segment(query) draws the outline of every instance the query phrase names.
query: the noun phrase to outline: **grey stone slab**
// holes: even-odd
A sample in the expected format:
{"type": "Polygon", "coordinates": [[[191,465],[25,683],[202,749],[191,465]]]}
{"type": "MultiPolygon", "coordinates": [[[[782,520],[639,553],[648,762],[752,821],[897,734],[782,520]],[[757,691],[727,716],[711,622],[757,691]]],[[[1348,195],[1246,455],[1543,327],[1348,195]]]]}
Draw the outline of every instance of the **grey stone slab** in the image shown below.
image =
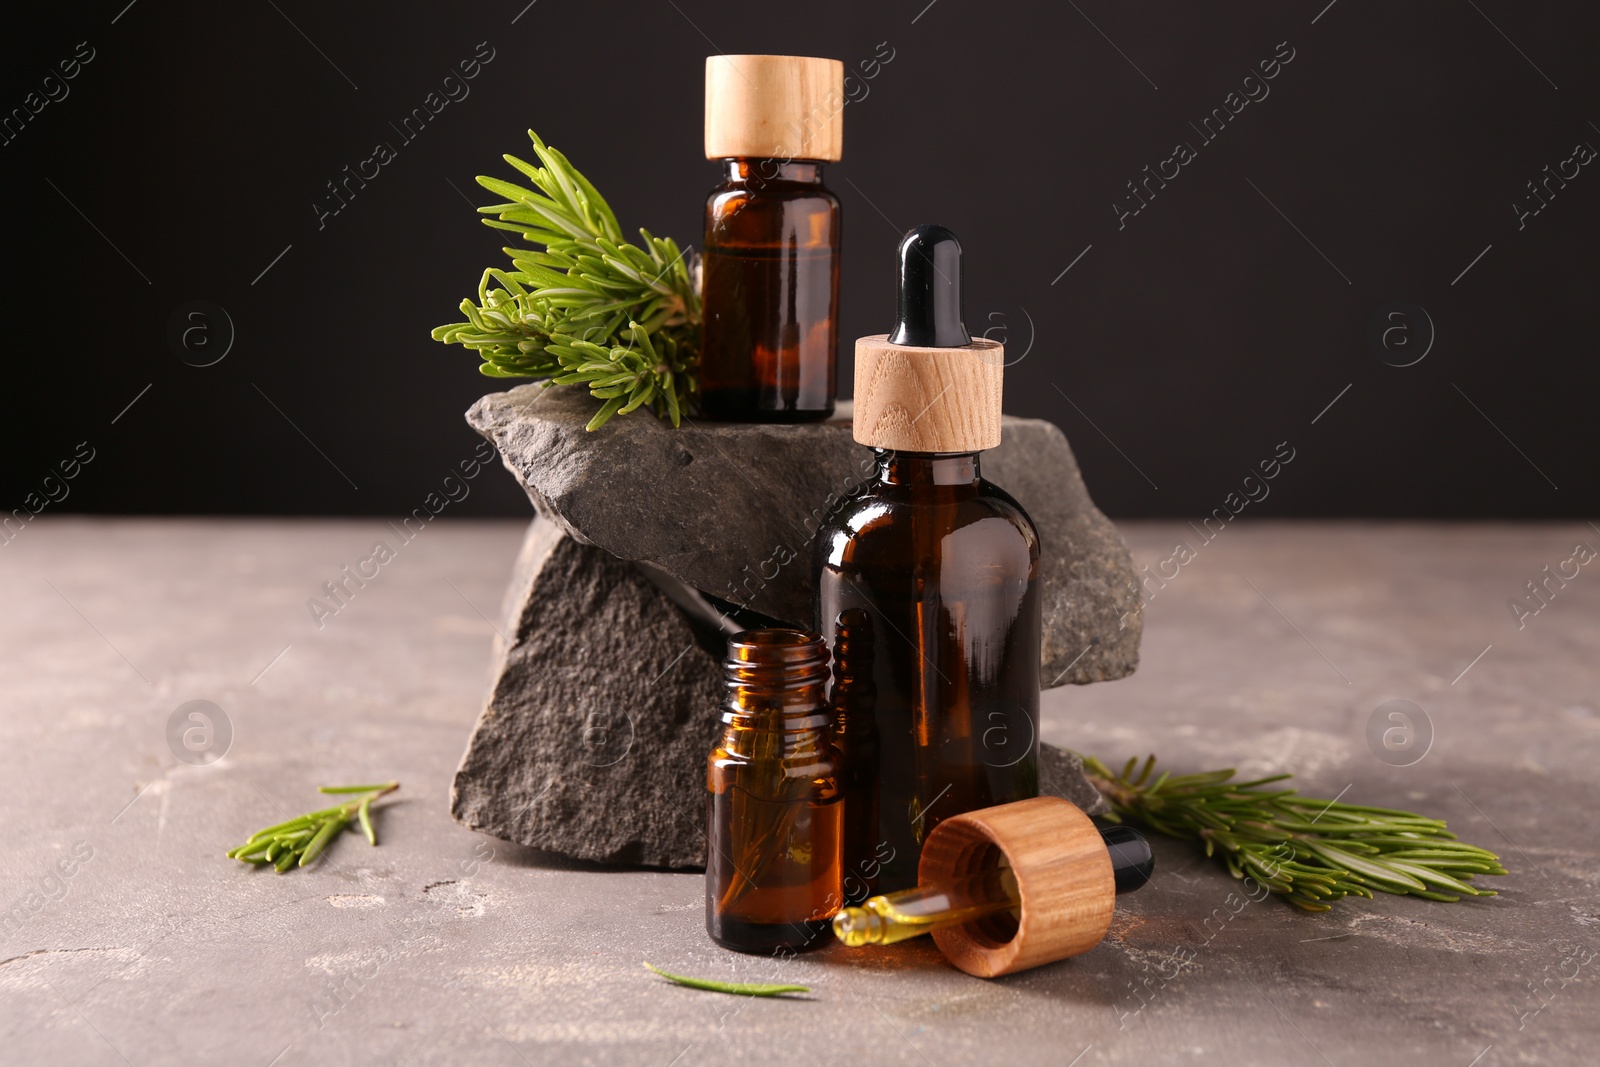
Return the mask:
{"type": "MultiPolygon", "coordinates": [[[[703,880],[696,874],[600,869],[474,835],[449,817],[449,784],[484,697],[496,612],[527,523],[432,523],[318,631],[304,601],[391,532],[385,523],[65,519],[44,515],[0,553],[0,907],[25,914],[0,925],[0,1062],[64,1064],[540,1064],[968,1064],[1324,1064],[1393,1067],[1592,1063],[1600,1028],[1596,965],[1565,963],[1600,939],[1600,851],[1590,815],[1600,800],[1600,579],[1587,568],[1519,631],[1504,601],[1579,540],[1600,541],[1585,525],[1233,524],[1146,605],[1143,665],[1131,679],[1044,694],[1044,739],[1113,760],[1154,750],[1175,770],[1295,771],[1308,792],[1435,812],[1468,840],[1501,849],[1511,869],[1498,897],[1452,905],[1385,896],[1312,917],[1270,901],[1237,907],[1227,873],[1185,844],[1158,839],[1156,882],[1120,903],[1109,940],[1080,958],[990,983],[951,971],[928,945],[817,953],[784,964],[720,951],[703,935],[703,880]],[[391,775],[404,787],[379,820],[380,848],[349,835],[319,868],[280,877],[243,869],[220,854],[250,830],[317,803],[316,785],[391,775]],[[232,750],[215,766],[180,765],[164,738],[170,712],[195,698],[216,701],[236,727],[232,750]],[[1378,704],[1413,699],[1432,719],[1434,746],[1418,764],[1394,768],[1368,749],[1364,727],[1378,704]],[[734,999],[669,986],[641,969],[641,960],[694,975],[810,983],[811,999],[788,1003],[734,999]],[[60,884],[47,878],[80,841],[94,853],[60,884]]],[[[1193,532],[1175,523],[1125,526],[1136,562],[1153,566],[1193,532]]]]}
{"type": "Polygon", "coordinates": [[[534,521],[520,550],[510,590],[503,639],[497,638],[493,687],[452,784],[452,812],[464,825],[500,838],[585,861],[683,868],[705,864],[704,765],[718,729],[723,686],[718,636],[696,631],[682,612],[632,565],[599,548],[578,543],[553,522],[534,521]]]}
{"type": "MultiPolygon", "coordinates": [[[[582,391],[527,385],[483,396],[468,412],[468,421],[495,444],[541,515],[561,525],[571,536],[625,559],[650,563],[696,589],[793,625],[812,626],[811,540],[824,515],[873,470],[872,453],[851,438],[849,402],[826,423],[783,426],[687,420],[678,430],[647,415],[613,419],[596,432],[585,431],[595,403],[582,391]]],[[[1033,517],[1041,537],[1042,675],[1048,686],[1109,680],[1126,676],[1137,667],[1140,627],[1136,575],[1121,535],[1091,501],[1067,441],[1051,423],[1007,416],[1001,446],[982,456],[984,475],[1013,495],[1033,517]]]]}

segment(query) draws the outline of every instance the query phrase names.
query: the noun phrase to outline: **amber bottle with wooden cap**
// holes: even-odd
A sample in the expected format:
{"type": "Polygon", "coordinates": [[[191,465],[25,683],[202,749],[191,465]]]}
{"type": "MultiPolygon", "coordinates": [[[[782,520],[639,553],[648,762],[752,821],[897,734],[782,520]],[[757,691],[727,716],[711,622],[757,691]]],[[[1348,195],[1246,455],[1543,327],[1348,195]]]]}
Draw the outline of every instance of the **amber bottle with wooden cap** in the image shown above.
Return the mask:
{"type": "Polygon", "coordinates": [[[721,161],[726,174],[707,200],[702,264],[703,318],[700,370],[701,411],[710,418],[786,423],[824,419],[834,413],[841,217],[839,200],[822,184],[823,164],[842,158],[843,65],[837,60],[793,56],[717,55],[706,60],[705,149],[707,158],[721,161]]]}
{"type": "Polygon", "coordinates": [[[829,740],[833,716],[825,700],[829,653],[819,636],[787,628],[745,631],[729,638],[722,736],[707,762],[708,813],[706,889],[707,931],[722,946],[746,952],[798,951],[823,946],[832,915],[841,904],[841,795],[838,754],[829,740]]]}
{"type": "Polygon", "coordinates": [[[1116,895],[1140,889],[1153,874],[1154,862],[1149,843],[1136,830],[1118,825],[1099,829],[1081,810],[1062,798],[1040,797],[948,818],[930,835],[921,855],[918,887],[868,899],[862,906],[843,908],[832,924],[838,940],[851,947],[891,944],[930,932],[941,951],[957,968],[979,977],[995,977],[1077,955],[1096,946],[1109,928],[1116,895]]]}
{"type": "MultiPolygon", "coordinates": [[[[979,452],[1000,444],[1003,346],[967,335],[960,313],[960,245],[947,228],[925,225],[907,234],[900,246],[900,318],[895,332],[857,341],[854,437],[877,452],[877,474],[837,507],[815,536],[816,620],[830,646],[839,640],[838,620],[856,608],[870,617],[876,634],[870,662],[878,750],[876,824],[866,836],[883,856],[879,887],[889,891],[913,886],[923,840],[943,820],[964,812],[1036,796],[1040,656],[1039,539],[1033,523],[1014,499],[981,477],[979,452]]],[[[847,839],[858,839],[857,820],[875,817],[846,802],[847,839]]],[[[866,857],[846,855],[846,870],[866,857]]]]}

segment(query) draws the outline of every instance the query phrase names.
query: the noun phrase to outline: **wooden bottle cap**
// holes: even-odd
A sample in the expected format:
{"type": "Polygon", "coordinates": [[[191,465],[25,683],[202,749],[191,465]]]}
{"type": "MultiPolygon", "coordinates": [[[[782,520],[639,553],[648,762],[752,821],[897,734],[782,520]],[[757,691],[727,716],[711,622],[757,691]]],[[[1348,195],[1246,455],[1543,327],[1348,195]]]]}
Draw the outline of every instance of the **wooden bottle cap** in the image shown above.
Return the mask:
{"type": "Polygon", "coordinates": [[[715,55],[706,59],[704,119],[705,153],[708,159],[743,158],[834,161],[841,160],[844,68],[841,61],[823,58],[767,55],[715,55]]]}
{"type": "Polygon", "coordinates": [[[1004,345],[978,337],[960,347],[925,347],[890,343],[887,335],[873,335],[857,339],[853,436],[857,442],[870,447],[916,452],[968,452],[994,448],[1000,444],[1004,361],[1004,345]]]}
{"type": "Polygon", "coordinates": [[[1006,861],[1015,873],[1021,904],[1014,912],[1001,913],[964,925],[934,930],[931,935],[950,963],[969,974],[989,979],[1087,952],[1103,939],[1112,919],[1116,889],[1112,861],[1098,829],[1080,809],[1062,798],[1040,797],[954,816],[941,822],[924,842],[919,869],[920,885],[963,877],[1006,861]]]}

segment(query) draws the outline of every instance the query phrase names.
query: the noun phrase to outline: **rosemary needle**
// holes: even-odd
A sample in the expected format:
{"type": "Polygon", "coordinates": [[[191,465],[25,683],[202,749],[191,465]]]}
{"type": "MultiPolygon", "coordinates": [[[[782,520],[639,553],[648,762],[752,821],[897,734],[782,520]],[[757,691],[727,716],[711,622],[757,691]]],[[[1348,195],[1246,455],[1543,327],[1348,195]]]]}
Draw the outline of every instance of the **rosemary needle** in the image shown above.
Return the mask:
{"type": "Polygon", "coordinates": [[[809,993],[810,987],[793,984],[739,983],[689,977],[667,972],[645,961],[642,966],[654,973],[677,984],[692,988],[737,995],[770,997],[788,993],[809,993]]]}

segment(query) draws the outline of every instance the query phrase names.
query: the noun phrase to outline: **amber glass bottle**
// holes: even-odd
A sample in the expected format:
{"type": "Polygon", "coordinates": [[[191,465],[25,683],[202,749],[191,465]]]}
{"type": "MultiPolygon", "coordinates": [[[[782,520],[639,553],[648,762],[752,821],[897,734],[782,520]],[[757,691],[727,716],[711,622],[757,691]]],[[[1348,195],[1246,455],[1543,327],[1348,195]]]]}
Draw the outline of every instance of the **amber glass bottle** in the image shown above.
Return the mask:
{"type": "Polygon", "coordinates": [[[832,716],[825,699],[829,654],[820,637],[792,629],[748,630],[729,639],[723,735],[707,762],[708,810],[707,927],[711,937],[726,948],[758,953],[816,948],[827,943],[831,917],[841,904],[841,797],[838,753],[829,740],[832,716]]]}
{"type": "MultiPolygon", "coordinates": [[[[959,246],[948,230],[929,226],[912,231],[901,245],[901,321],[893,336],[863,337],[857,344],[855,439],[876,449],[878,473],[830,514],[814,541],[818,622],[832,647],[841,640],[840,620],[859,610],[872,619],[876,637],[871,662],[878,747],[875,840],[886,845],[879,890],[892,891],[915,886],[921,843],[938,822],[953,815],[1036,796],[1041,623],[1038,578],[1040,547],[1036,529],[1017,501],[981,477],[979,451],[1000,444],[1001,345],[968,338],[959,315],[959,246]]],[[[862,831],[852,824],[847,840],[862,831]]]]}
{"type": "Polygon", "coordinates": [[[790,422],[824,419],[834,413],[841,220],[840,201],[822,184],[823,164],[840,159],[842,138],[842,65],[833,60],[780,56],[717,56],[707,59],[705,154],[726,166],[724,181],[711,192],[706,205],[702,270],[703,320],[700,377],[700,409],[708,417],[743,421],[790,422]]]}

